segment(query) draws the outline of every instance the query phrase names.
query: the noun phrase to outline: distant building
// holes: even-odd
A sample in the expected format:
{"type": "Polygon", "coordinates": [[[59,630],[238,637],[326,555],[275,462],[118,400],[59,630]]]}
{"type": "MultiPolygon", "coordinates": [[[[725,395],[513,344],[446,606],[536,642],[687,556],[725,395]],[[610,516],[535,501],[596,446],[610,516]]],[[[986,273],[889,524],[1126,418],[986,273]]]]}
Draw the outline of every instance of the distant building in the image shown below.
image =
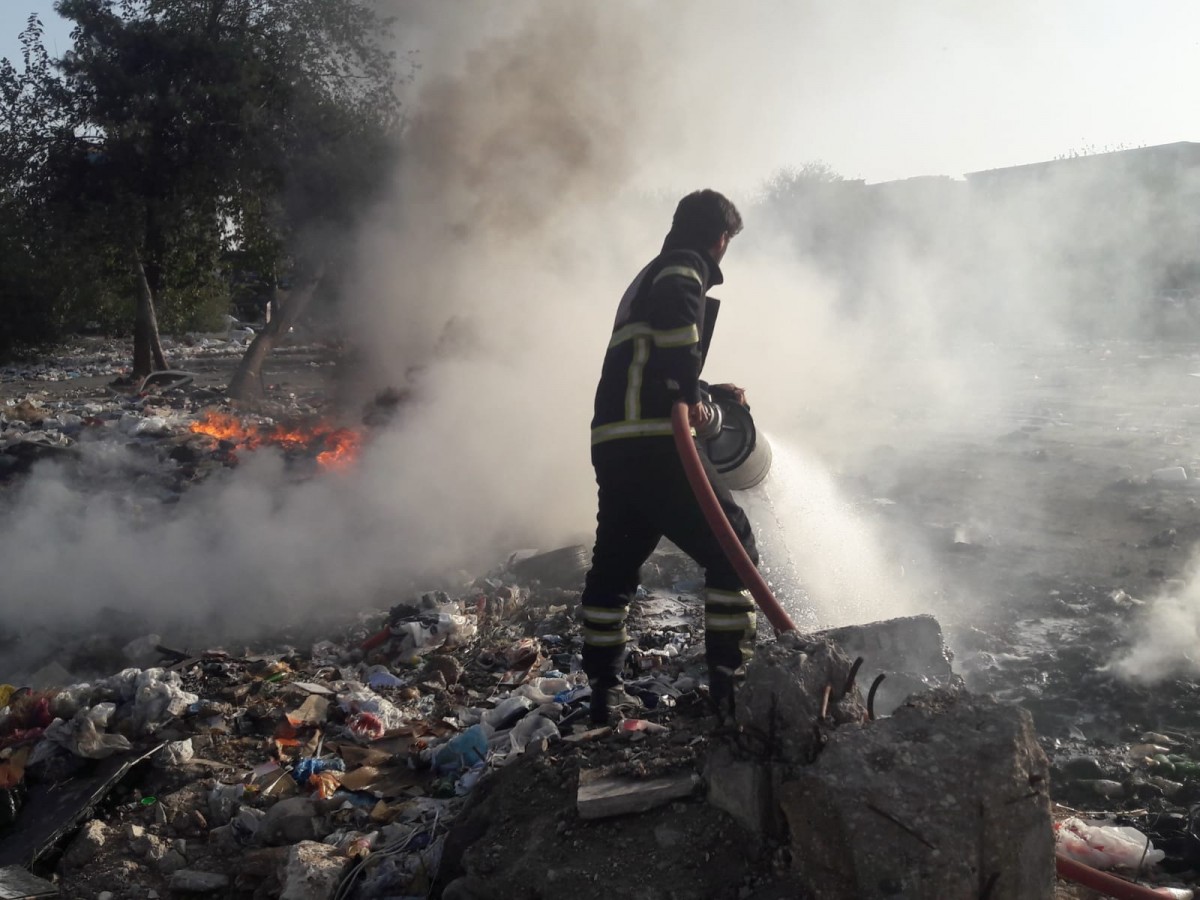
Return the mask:
{"type": "Polygon", "coordinates": [[[1097,179],[1110,179],[1116,177],[1131,177],[1168,187],[1177,179],[1191,177],[1200,171],[1200,142],[1177,142],[1169,144],[1078,156],[969,173],[964,177],[972,187],[988,190],[1008,190],[1063,177],[1097,179]]]}

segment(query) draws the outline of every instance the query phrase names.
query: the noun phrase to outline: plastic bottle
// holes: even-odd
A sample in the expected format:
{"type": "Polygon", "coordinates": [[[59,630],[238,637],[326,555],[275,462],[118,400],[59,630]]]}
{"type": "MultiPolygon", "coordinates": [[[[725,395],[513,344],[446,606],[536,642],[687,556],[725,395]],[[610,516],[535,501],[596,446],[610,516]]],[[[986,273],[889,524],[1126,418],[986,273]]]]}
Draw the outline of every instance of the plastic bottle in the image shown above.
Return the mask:
{"type": "Polygon", "coordinates": [[[482,718],[482,722],[497,731],[511,727],[537,705],[527,697],[519,696],[511,696],[492,709],[485,712],[482,718]]]}
{"type": "Polygon", "coordinates": [[[518,753],[523,753],[528,745],[546,739],[556,739],[560,737],[560,733],[556,725],[546,717],[534,714],[526,716],[511,729],[510,739],[513,750],[518,753]]]}

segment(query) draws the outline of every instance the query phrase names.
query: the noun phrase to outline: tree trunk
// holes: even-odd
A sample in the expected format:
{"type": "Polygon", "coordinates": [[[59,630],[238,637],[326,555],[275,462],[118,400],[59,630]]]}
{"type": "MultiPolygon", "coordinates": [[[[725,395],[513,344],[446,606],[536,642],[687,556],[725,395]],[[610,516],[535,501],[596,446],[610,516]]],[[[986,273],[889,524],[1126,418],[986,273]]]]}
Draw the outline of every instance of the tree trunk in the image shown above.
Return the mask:
{"type": "Polygon", "coordinates": [[[162,348],[154,305],[153,294],[140,256],[135,249],[133,253],[134,266],[139,285],[139,294],[135,317],[133,377],[143,378],[156,370],[166,370],[168,366],[162,348]]]}
{"type": "Polygon", "coordinates": [[[307,284],[296,289],[293,295],[285,297],[281,296],[282,292],[277,287],[271,304],[276,312],[251,343],[230,382],[227,393],[230,398],[239,401],[250,401],[262,399],[264,392],[261,372],[262,366],[277,341],[286,334],[299,319],[315,294],[322,277],[323,272],[318,272],[307,284]]]}

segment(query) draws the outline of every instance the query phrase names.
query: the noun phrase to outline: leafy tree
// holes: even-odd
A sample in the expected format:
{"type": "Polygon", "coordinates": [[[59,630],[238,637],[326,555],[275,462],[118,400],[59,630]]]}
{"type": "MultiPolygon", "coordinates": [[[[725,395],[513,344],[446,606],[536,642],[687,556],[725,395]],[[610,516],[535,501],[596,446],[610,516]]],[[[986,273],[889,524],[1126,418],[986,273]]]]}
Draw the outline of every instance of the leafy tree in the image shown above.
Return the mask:
{"type": "MultiPolygon", "coordinates": [[[[195,323],[207,312],[228,307],[232,265],[251,265],[268,282],[332,270],[326,258],[338,255],[329,233],[345,233],[378,184],[371,176],[395,154],[400,117],[395,93],[396,61],[383,45],[388,31],[366,0],[57,0],[57,12],[74,23],[74,49],[53,62],[38,54],[29,82],[55,98],[55,142],[42,155],[29,182],[45,202],[52,227],[63,234],[86,235],[89,261],[122,294],[136,293],[134,375],[167,365],[156,334],[159,313],[174,327],[195,323]]],[[[0,69],[6,107],[13,76],[0,69]]]]}

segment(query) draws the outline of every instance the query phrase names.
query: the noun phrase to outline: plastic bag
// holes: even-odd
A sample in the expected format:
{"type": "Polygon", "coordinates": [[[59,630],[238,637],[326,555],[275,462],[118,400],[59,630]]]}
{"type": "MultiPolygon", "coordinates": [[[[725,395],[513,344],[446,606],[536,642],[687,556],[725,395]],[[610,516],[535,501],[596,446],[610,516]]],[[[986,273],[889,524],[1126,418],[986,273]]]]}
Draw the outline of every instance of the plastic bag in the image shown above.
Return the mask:
{"type": "Polygon", "coordinates": [[[515,696],[523,696],[532,700],[539,705],[556,701],[558,695],[570,692],[574,686],[566,678],[556,678],[543,677],[536,678],[512,691],[515,696]]]}
{"type": "Polygon", "coordinates": [[[475,725],[450,740],[436,749],[432,758],[432,767],[435,775],[455,774],[471,767],[486,759],[488,751],[488,732],[484,725],[475,725]]]}
{"type": "Polygon", "coordinates": [[[558,727],[549,719],[541,715],[533,714],[527,716],[521,720],[511,729],[510,738],[512,749],[517,753],[523,753],[528,745],[544,739],[557,739],[561,736],[558,727]]]}
{"type": "Polygon", "coordinates": [[[152,757],[152,763],[157,768],[173,768],[189,761],[195,757],[193,741],[189,738],[181,741],[169,742],[159,749],[152,757]]]}
{"type": "Polygon", "coordinates": [[[58,718],[46,729],[43,743],[57,745],[80,757],[91,759],[103,759],[115,753],[131,749],[131,742],[122,735],[107,734],[97,728],[95,723],[89,716],[87,710],[81,710],[69,722],[58,718]]]}
{"type": "Polygon", "coordinates": [[[1137,829],[1129,826],[1116,826],[1098,822],[1090,822],[1073,817],[1064,821],[1057,826],[1056,842],[1058,850],[1074,860],[1101,870],[1117,867],[1134,869],[1158,863],[1166,856],[1164,851],[1155,849],[1149,838],[1137,829]]]}
{"type": "Polygon", "coordinates": [[[400,709],[386,699],[360,685],[353,685],[352,690],[338,696],[338,703],[343,711],[351,715],[364,713],[372,715],[377,718],[385,732],[402,727],[406,722],[406,718],[400,709]]]}

